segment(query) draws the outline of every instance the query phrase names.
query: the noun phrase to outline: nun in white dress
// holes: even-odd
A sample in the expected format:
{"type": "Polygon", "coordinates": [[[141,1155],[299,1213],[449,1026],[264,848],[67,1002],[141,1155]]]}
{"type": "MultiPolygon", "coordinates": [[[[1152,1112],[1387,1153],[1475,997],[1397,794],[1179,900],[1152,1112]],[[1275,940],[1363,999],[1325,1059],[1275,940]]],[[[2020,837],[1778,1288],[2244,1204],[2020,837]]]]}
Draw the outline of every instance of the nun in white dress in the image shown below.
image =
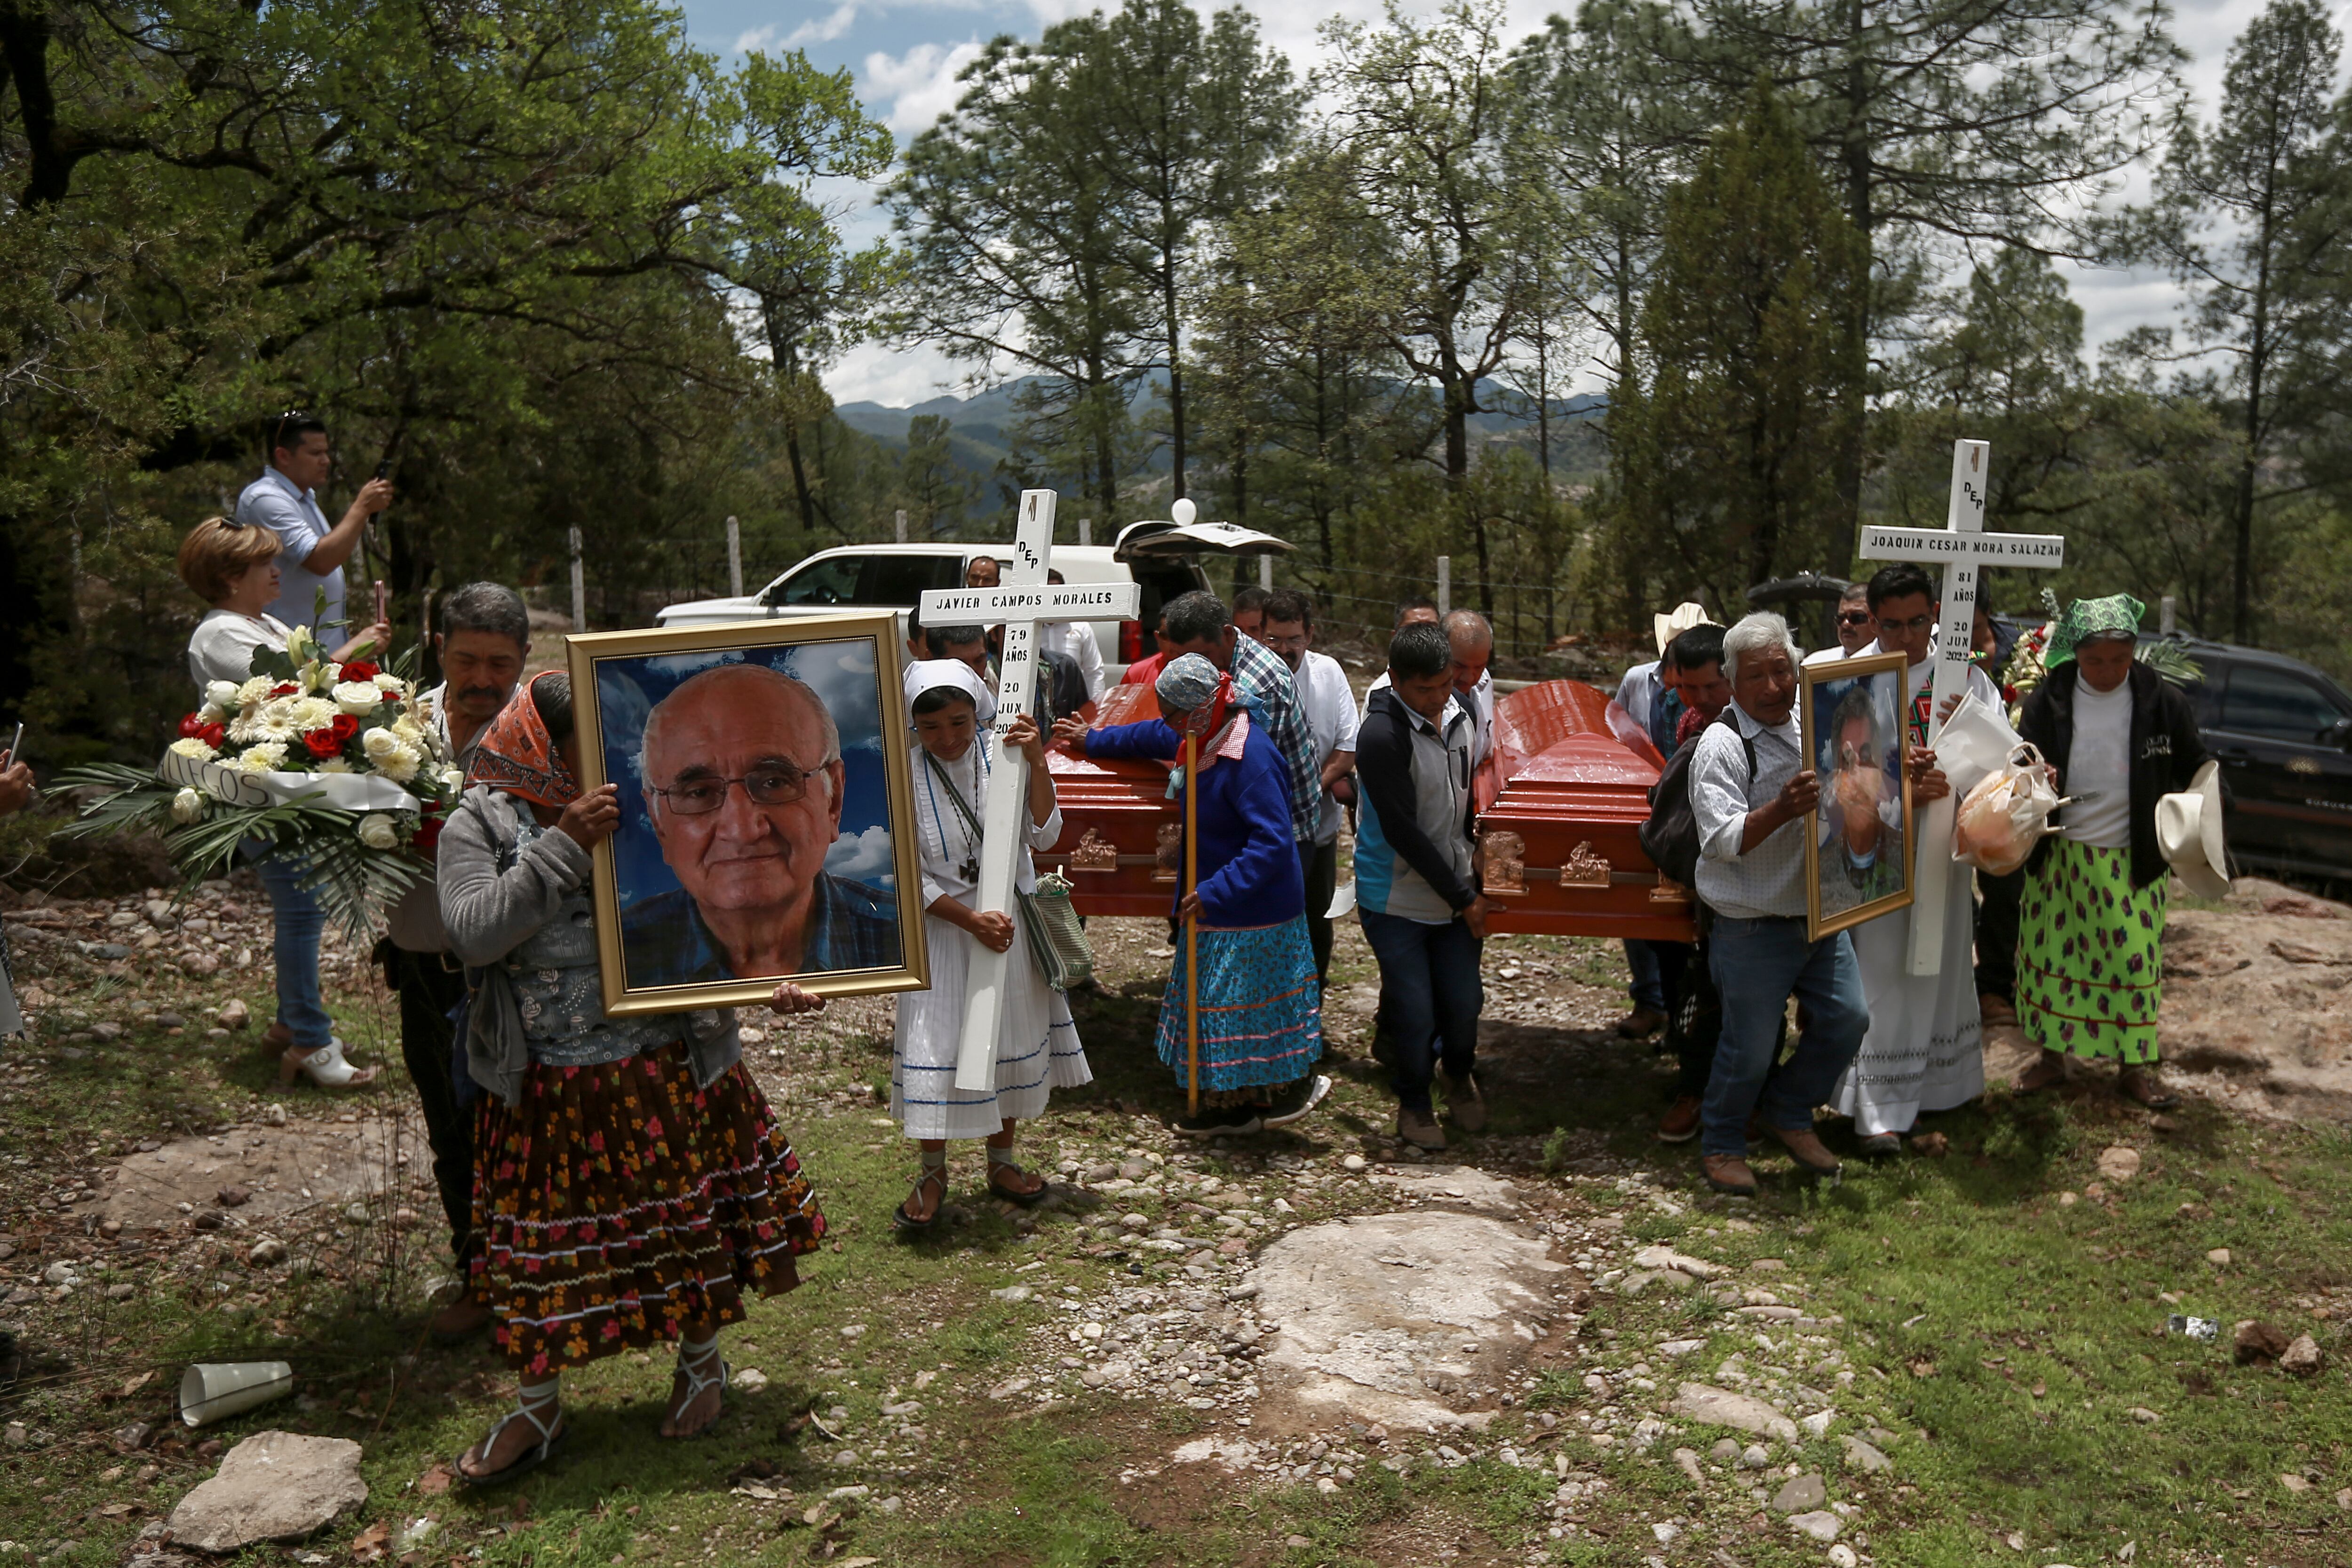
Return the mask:
{"type": "MultiPolygon", "coordinates": [[[[1044,1113],[1052,1089],[1083,1086],[1092,1079],[1065,995],[1044,983],[1015,923],[1018,913],[982,914],[973,909],[995,746],[986,727],[993,719],[995,700],[973,671],[959,660],[914,663],[904,678],[915,733],[912,790],[930,970],[929,988],[900,996],[893,1040],[892,1114],[921,1149],[922,1174],[893,1219],[900,1231],[921,1232],[936,1227],[946,1189],[946,1141],[984,1139],[990,1194],[1027,1207],[1044,1197],[1047,1185],[1012,1159],[1016,1124],[1044,1113]],[[996,952],[1013,951],[1003,1036],[998,1041],[994,1091],[961,1091],[954,1083],[971,961],[982,942],[996,952]]],[[[1016,858],[1017,880],[1024,892],[1036,885],[1032,850],[1050,846],[1064,831],[1034,719],[1024,715],[1005,732],[1003,744],[1029,753],[1029,831],[1016,858]]]]}

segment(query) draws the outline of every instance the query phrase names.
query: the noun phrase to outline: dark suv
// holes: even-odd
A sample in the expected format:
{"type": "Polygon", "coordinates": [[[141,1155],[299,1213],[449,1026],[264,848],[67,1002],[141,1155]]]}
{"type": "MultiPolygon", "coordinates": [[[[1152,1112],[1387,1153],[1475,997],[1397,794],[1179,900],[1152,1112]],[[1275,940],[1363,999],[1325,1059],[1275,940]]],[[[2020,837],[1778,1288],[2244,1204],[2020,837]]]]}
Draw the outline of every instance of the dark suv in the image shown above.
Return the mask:
{"type": "Polygon", "coordinates": [[[2230,852],[2241,869],[2332,882],[2352,880],[2352,698],[2325,674],[2293,657],[2241,646],[2178,636],[2170,640],[2202,667],[2202,681],[2188,688],[2196,702],[2200,728],[2233,799],[2226,830],[2230,852]]]}

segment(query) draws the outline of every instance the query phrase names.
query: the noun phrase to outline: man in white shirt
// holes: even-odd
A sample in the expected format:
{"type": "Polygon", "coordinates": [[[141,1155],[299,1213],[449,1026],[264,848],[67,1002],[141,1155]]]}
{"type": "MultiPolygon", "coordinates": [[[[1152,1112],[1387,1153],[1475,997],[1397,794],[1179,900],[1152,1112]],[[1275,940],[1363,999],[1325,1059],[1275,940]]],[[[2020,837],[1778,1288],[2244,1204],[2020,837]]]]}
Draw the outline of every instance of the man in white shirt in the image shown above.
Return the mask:
{"type": "Polygon", "coordinates": [[[271,425],[270,458],[262,474],[241,492],[234,515],[237,524],[268,528],[280,540],[281,591],[267,612],[289,626],[310,627],[328,647],[338,640],[320,630],[346,624],[344,567],[356,549],[366,520],[390,505],[394,493],[388,479],[372,478],[363,486],[341,521],[330,528],[315,495],[332,475],[332,455],[325,425],[313,415],[289,410],[271,425]],[[322,590],[326,601],[323,613],[314,608],[322,590]]]}
{"type": "Polygon", "coordinates": [[[1264,642],[1292,669],[1319,768],[1324,798],[1313,841],[1300,846],[1305,864],[1307,915],[1319,982],[1328,972],[1333,939],[1328,910],[1336,885],[1337,840],[1344,801],[1339,795],[1353,768],[1359,718],[1347,676],[1336,661],[1311,649],[1312,611],[1307,596],[1292,589],[1275,592],[1265,608],[1264,642]]]}
{"type": "MultiPolygon", "coordinates": [[[[1099,701],[1107,683],[1098,638],[1094,624],[1085,622],[1047,622],[1039,627],[1040,644],[1046,648],[1065,652],[1077,664],[1088,701],[1099,701]]],[[[1058,570],[1049,569],[1048,583],[1061,585],[1066,580],[1058,570]]]]}
{"type": "Polygon", "coordinates": [[[1833,1177],[1840,1165],[1812,1130],[1813,1108],[1826,1100],[1861,1043],[1869,1021],[1853,946],[1843,931],[1814,942],[1807,939],[1803,844],[1820,799],[1819,779],[1803,755],[1795,713],[1801,655],[1780,616],[1758,612],[1740,621],[1724,637],[1724,661],[1732,684],[1731,725],[1711,724],[1697,740],[1690,768],[1691,806],[1700,844],[1696,893],[1709,915],[1707,962],[1721,1000],[1721,1032],[1702,1111],[1702,1163],[1710,1186],[1735,1196],[1755,1196],[1758,1185],[1747,1162],[1746,1124],[1755,1111],[1802,1168],[1833,1177]],[[1789,1061],[1774,1071],[1774,1054],[1790,994],[1802,1002],[1808,1019],[1789,1061]]]}

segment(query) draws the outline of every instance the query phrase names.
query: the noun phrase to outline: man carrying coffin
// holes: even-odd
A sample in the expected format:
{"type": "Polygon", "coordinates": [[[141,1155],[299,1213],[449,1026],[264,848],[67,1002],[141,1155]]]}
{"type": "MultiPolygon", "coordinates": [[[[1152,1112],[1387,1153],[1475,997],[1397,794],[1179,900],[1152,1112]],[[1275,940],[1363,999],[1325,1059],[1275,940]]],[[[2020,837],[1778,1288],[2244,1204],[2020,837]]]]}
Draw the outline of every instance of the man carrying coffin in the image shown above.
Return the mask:
{"type": "MultiPolygon", "coordinates": [[[[1943,960],[1935,975],[1913,975],[1909,960],[1913,913],[1907,908],[1857,925],[1852,934],[1870,1019],[1868,1031],[1832,1102],[1839,1112],[1853,1116],[1863,1153],[1879,1156],[1898,1154],[1919,1113],[1951,1109],[1979,1096],[1983,1087],[1980,1012],[1973,977],[1971,888],[1967,875],[1955,875],[1946,883],[1943,960]]],[[[1868,603],[1877,624],[1877,641],[1852,656],[1900,653],[1908,665],[1906,719],[1914,753],[1927,745],[1940,607],[1933,580],[1920,566],[1902,562],[1881,569],[1867,584],[1868,603]]],[[[1915,808],[1949,793],[1944,774],[1931,767],[1914,789],[1915,808]]],[[[1998,711],[1999,696],[1981,670],[1969,667],[1969,691],[1998,711]]],[[[1919,853],[1948,852],[1948,845],[1921,845],[1919,853]]]]}

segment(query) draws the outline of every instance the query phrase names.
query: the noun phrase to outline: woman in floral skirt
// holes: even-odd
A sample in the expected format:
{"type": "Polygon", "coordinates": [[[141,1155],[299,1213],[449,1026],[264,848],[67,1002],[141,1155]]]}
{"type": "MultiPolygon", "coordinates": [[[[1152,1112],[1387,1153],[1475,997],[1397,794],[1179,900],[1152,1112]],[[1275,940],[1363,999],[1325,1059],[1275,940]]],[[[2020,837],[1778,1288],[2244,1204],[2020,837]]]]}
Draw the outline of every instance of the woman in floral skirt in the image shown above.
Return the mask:
{"type": "MultiPolygon", "coordinates": [[[[438,877],[444,920],[474,988],[466,1036],[470,1078],[487,1092],[476,1134],[475,1230],[484,1242],[473,1267],[504,1353],[520,1380],[520,1403],[457,1461],[458,1475],[476,1487],[504,1483],[544,1463],[566,1436],[558,1399],[560,1372],[625,1350],[677,1342],[677,1365],[660,1434],[680,1438],[706,1432],[719,1414],[727,1370],[717,1351],[718,1327],[743,1319],[746,1290],[774,1295],[798,1284],[793,1258],[817,1246],[825,1223],[763,1096],[742,1067],[732,1010],[608,1019],[603,1012],[589,878],[592,851],[619,822],[615,787],[581,794],[569,678],[548,672],[521,688],[479,742],[462,802],[439,840],[438,877]]],[[[782,1010],[806,1010],[823,1003],[787,984],[773,998],[782,1010]]]]}
{"type": "Polygon", "coordinates": [[[2159,1110],[2176,1102],[2158,1076],[2158,1015],[2168,870],[2156,830],[2157,803],[2166,794],[2187,789],[2208,758],[2189,698],[2134,656],[2143,604],[2126,594],[2069,603],[2053,629],[2045,659],[2048,674],[2022,707],[2018,728],[2056,771],[2060,792],[2072,800],[2058,815],[2058,833],[2041,841],[2029,860],[2021,908],[2016,1001],[2020,1022],[2042,1052],[2017,1086],[2030,1092],[2062,1082],[2067,1057],[2116,1060],[2120,1093],[2159,1110]]]}

